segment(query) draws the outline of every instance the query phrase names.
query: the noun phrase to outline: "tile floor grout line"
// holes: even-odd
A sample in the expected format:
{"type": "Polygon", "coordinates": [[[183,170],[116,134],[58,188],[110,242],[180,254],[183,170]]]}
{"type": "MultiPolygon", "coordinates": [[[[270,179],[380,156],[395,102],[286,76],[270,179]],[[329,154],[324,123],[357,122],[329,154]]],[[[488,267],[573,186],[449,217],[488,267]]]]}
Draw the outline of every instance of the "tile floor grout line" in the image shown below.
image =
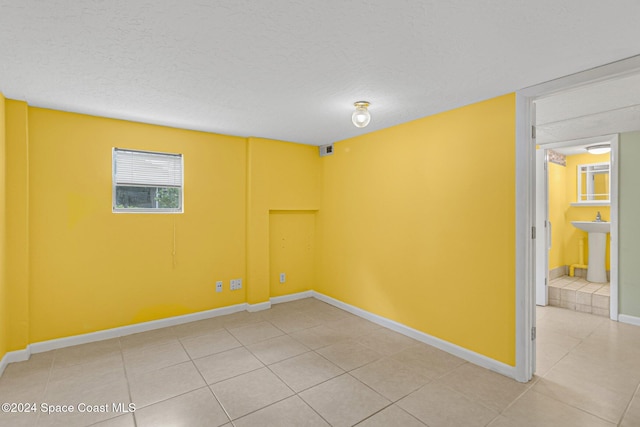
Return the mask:
{"type": "MultiPolygon", "coordinates": [[[[255,322],[257,323],[261,323],[266,322],[270,324],[275,328],[279,330],[283,334],[259,340],[258,341],[247,344],[244,343],[236,336],[229,330],[226,331],[233,336],[242,346],[252,345],[267,341],[270,339],[280,337],[288,334],[286,333],[272,324],[266,320],[261,321],[263,322],[255,322]]],[[[244,325],[247,326],[252,326],[250,325],[244,325]]]]}
{"type": "MultiPolygon", "coordinates": [[[[451,373],[451,371],[447,371],[447,372],[442,373],[431,378],[434,382],[443,378],[451,373]]],[[[464,362],[454,368],[455,369],[456,369],[463,366],[467,364],[471,364],[470,362],[464,361],[462,361],[464,362]]],[[[488,368],[484,368],[482,369],[487,369],[488,368]]],[[[488,371],[492,372],[494,371],[490,371],[490,370],[488,371]]]]}
{"type": "MultiPolygon", "coordinates": [[[[389,404],[391,405],[395,403],[395,402],[383,395],[379,392],[357,378],[350,374],[350,372],[346,372],[346,374],[375,393],[381,397],[391,403],[389,404]]],[[[419,389],[425,386],[424,385],[418,388],[419,389]]]]}
{"type": "MultiPolygon", "coordinates": [[[[120,352],[120,357],[123,365],[123,369],[125,378],[127,385],[127,390],[129,397],[129,401],[133,404],[133,399],[131,391],[131,386],[127,368],[124,358],[124,354],[120,337],[118,337],[118,345],[120,352]]],[[[134,412],[132,415],[132,418],[134,422],[134,427],[137,427],[137,420],[134,412]]]]}
{"type": "Polygon", "coordinates": [[[640,385],[639,383],[634,392],[635,393],[633,393],[629,402],[626,406],[616,426],[620,426],[622,422],[627,414],[636,396],[640,396],[640,385]]]}
{"type": "Polygon", "coordinates": [[[509,409],[526,394],[532,391],[533,391],[533,386],[539,381],[535,381],[514,399],[503,409],[500,411],[497,417],[501,416],[501,415],[506,417],[505,412],[509,409]]]}
{"type": "MultiPolygon", "coordinates": [[[[568,357],[571,352],[577,347],[581,344],[583,343],[583,339],[579,339],[579,340],[578,344],[577,344],[570,349],[547,370],[544,374],[539,376],[540,379],[536,381],[536,383],[545,378],[561,361],[568,357]]],[[[533,383],[531,387],[533,387],[533,383]]]]}
{"type": "MultiPolygon", "coordinates": [[[[292,395],[283,398],[279,400],[245,414],[233,420],[222,404],[222,403],[218,398],[214,391],[211,389],[212,392],[220,404],[230,420],[233,426],[236,426],[235,421],[243,418],[249,415],[264,409],[281,402],[292,397],[296,396],[301,399],[304,403],[317,413],[302,397],[298,396],[298,393],[294,390],[281,378],[275,372],[270,369],[269,365],[265,365],[262,367],[267,369],[293,393],[292,395]]],[[[245,345],[244,348],[251,353],[249,349],[245,345]]],[[[245,373],[255,372],[259,369],[257,369],[245,373]]],[[[235,378],[245,374],[241,374],[233,378],[235,378]]],[[[320,414],[317,415],[321,416],[320,414]]],[[[276,338],[278,337],[273,337],[276,338]]],[[[307,353],[302,353],[305,354],[307,353]]],[[[263,368],[258,368],[261,369],[263,368]]]]}
{"type": "MultiPolygon", "coordinates": [[[[288,356],[284,358],[268,364],[264,362],[259,358],[257,354],[252,351],[252,350],[245,346],[248,351],[255,357],[267,366],[279,363],[299,356],[307,353],[313,351],[313,350],[309,348],[305,345],[296,341],[298,343],[305,347],[307,350],[302,353],[297,354],[292,356],[288,356]]],[[[261,342],[265,343],[270,340],[266,340],[261,342]]],[[[280,338],[280,336],[278,337],[270,338],[273,339],[280,338]]],[[[250,344],[253,345],[255,344],[250,344]]]]}
{"type": "MultiPolygon", "coordinates": [[[[450,391],[455,393],[465,398],[470,401],[483,407],[484,408],[497,413],[497,416],[501,415],[503,411],[490,407],[478,399],[474,396],[470,396],[463,393],[450,387],[449,385],[441,383],[437,384],[446,388],[450,391]]],[[[437,380],[432,381],[437,383],[437,380]]],[[[422,387],[424,387],[428,384],[424,384],[426,385],[422,387]]]]}
{"type": "MultiPolygon", "coordinates": [[[[588,411],[584,409],[578,408],[572,405],[569,405],[579,410],[584,413],[588,414],[599,419],[611,424],[616,425],[622,420],[622,416],[620,417],[620,421],[617,422],[609,420],[597,414],[588,411]]],[[[563,403],[565,402],[560,402],[563,403]]]]}
{"type": "Polygon", "coordinates": [[[501,417],[508,419],[507,417],[506,417],[500,412],[492,419],[483,426],[485,427],[490,426],[492,423],[501,417]]]}
{"type": "MultiPolygon", "coordinates": [[[[234,420],[229,412],[216,393],[211,386],[231,379],[236,378],[242,375],[257,371],[258,369],[262,369],[262,367],[245,372],[241,374],[235,375],[232,377],[209,384],[204,376],[198,367],[192,358],[191,362],[202,379],[204,381],[205,385],[209,390],[220,406],[231,423],[232,426],[235,426],[234,420]]],[[[235,347],[220,353],[214,353],[216,354],[225,353],[223,352],[235,350],[241,347],[235,347]]],[[[249,352],[249,350],[243,345],[240,346],[249,352]]],[[[190,358],[191,357],[188,352],[187,354],[190,358]]],[[[233,336],[231,332],[228,333],[233,336]]],[[[263,361],[257,360],[261,363],[263,361]]],[[[253,355],[250,351],[249,353],[253,355]]]]}
{"type": "Polygon", "coordinates": [[[213,386],[223,382],[231,380],[239,377],[246,374],[254,372],[261,369],[267,367],[263,364],[264,365],[254,369],[250,369],[249,371],[243,372],[221,380],[217,381],[213,383],[208,383],[205,379],[205,383],[209,386],[213,386]]]}
{"type": "Polygon", "coordinates": [[[557,403],[570,407],[578,411],[588,415],[599,419],[611,424],[617,424],[613,421],[611,421],[597,414],[588,411],[582,408],[575,406],[574,404],[568,403],[546,394],[535,390],[531,390],[531,392],[539,394],[551,399],[552,399],[557,403]]]}
{"type": "MultiPolygon", "coordinates": [[[[310,350],[309,351],[281,360],[270,365],[265,364],[264,367],[268,369],[273,375],[290,389],[293,395],[284,398],[276,402],[275,402],[244,415],[236,420],[240,419],[258,411],[269,407],[273,405],[295,396],[299,398],[303,403],[313,411],[322,419],[330,425],[329,421],[327,420],[310,405],[308,404],[300,394],[301,393],[309,389],[328,381],[337,377],[333,377],[324,381],[307,388],[298,392],[293,389],[289,384],[275,372],[271,369],[271,365],[273,365],[311,352],[315,352],[314,350],[310,349],[303,343],[299,343],[310,350]]],[[[295,340],[295,338],[290,336],[291,335],[285,332],[285,335],[295,340]]],[[[245,346],[246,350],[253,354],[249,349],[245,346]]],[[[232,425],[235,426],[234,420],[232,420],[232,425]]],[[[272,338],[278,338],[277,336],[272,338]]],[[[258,357],[254,355],[254,357],[258,357]]]]}
{"type": "MultiPolygon", "coordinates": [[[[414,393],[425,385],[394,401],[387,398],[379,392],[354,376],[354,372],[361,368],[375,363],[381,360],[392,359],[396,353],[391,355],[380,354],[379,358],[349,370],[343,369],[321,354],[319,351],[336,344],[350,340],[360,344],[365,348],[371,349],[370,347],[357,341],[355,337],[346,338],[337,342],[322,346],[315,349],[310,348],[305,344],[291,335],[302,330],[297,330],[290,333],[286,333],[247,345],[241,344],[237,347],[220,352],[194,359],[186,350],[185,346],[178,335],[172,337],[178,340],[182,349],[187,355],[188,359],[198,372],[199,376],[203,379],[205,385],[201,387],[169,397],[145,406],[145,408],[158,404],[163,403],[205,387],[207,387],[226,415],[230,425],[236,426],[239,419],[279,403],[291,397],[295,396],[303,401],[306,406],[311,408],[321,419],[327,422],[321,415],[302,398],[301,394],[308,390],[339,377],[347,374],[354,379],[360,384],[364,386],[383,398],[390,403],[362,420],[358,421],[359,424],[396,404],[401,400],[414,393]],[[224,407],[218,399],[217,395],[212,391],[214,385],[263,368],[265,367],[290,389],[293,394],[256,410],[243,415],[235,420],[231,420],[231,418],[224,407]],[[299,392],[296,392],[272,370],[272,366],[280,362],[294,358],[298,356],[310,353],[311,351],[333,365],[338,366],[342,372],[338,375],[323,381],[313,386],[307,388],[299,392]],[[231,351],[238,348],[242,348],[260,362],[261,367],[225,379],[209,385],[204,378],[203,372],[196,366],[196,361],[206,357],[231,351]],[[301,344],[301,346],[309,350],[297,355],[286,358],[268,365],[258,358],[249,348],[249,346],[267,341],[271,339],[276,339],[282,337],[288,337],[301,344]]],[[[593,340],[594,336],[598,342],[602,335],[607,333],[607,328],[612,327],[607,320],[602,318],[600,322],[586,322],[586,328],[581,328],[582,330],[586,329],[588,332],[585,336],[573,339],[567,344],[576,343],[564,353],[564,348],[560,348],[563,352],[558,360],[557,361],[555,356],[549,357],[549,361],[554,362],[548,370],[541,376],[536,375],[532,381],[527,385],[526,389],[518,395],[503,409],[497,410],[498,414],[488,424],[494,422],[498,417],[503,416],[511,421],[517,421],[517,417],[515,418],[505,415],[513,406],[516,402],[521,402],[524,396],[532,396],[531,393],[551,399],[558,404],[564,407],[563,411],[567,414],[568,408],[572,408],[578,411],[575,416],[586,416],[593,417],[594,420],[601,420],[607,423],[616,423],[609,420],[600,415],[591,412],[592,410],[598,412],[598,406],[594,406],[589,409],[583,409],[560,400],[552,396],[541,392],[534,388],[541,381],[550,378],[551,372],[562,372],[560,363],[573,355],[593,357],[600,353],[592,353],[583,349],[578,353],[576,349],[588,342],[590,343],[589,347],[597,343],[593,340]],[[592,323],[596,325],[591,327],[592,323]]],[[[616,390],[622,388],[627,391],[618,394],[630,395],[629,401],[624,408],[616,409],[616,414],[619,410],[620,415],[617,421],[618,426],[621,424],[630,412],[630,408],[634,405],[634,401],[640,397],[640,380],[635,386],[635,390],[633,387],[635,382],[634,378],[629,387],[624,386],[612,386],[611,390],[617,392],[616,390]]],[[[50,360],[40,365],[45,367],[46,371],[46,375],[41,375],[42,380],[37,382],[41,384],[44,383],[44,396],[50,389],[52,382],[56,377],[54,368],[58,360],[64,362],[65,358],[60,358],[63,353],[59,353],[58,350],[54,350],[53,354],[50,360]]],[[[119,338],[118,342],[119,352],[119,361],[123,364],[123,368],[127,385],[127,389],[130,402],[132,399],[130,377],[133,373],[128,370],[125,361],[125,352],[123,348],[123,343],[119,338]]],[[[443,373],[437,374],[433,377],[428,377],[429,382],[426,384],[437,383],[444,378],[451,374],[452,371],[466,365],[468,362],[464,362],[454,368],[443,373]]],[[[581,317],[572,317],[574,326],[567,324],[561,329],[574,333],[587,317],[582,317],[583,313],[578,313],[581,317]]],[[[496,409],[489,407],[475,399],[474,395],[469,396],[464,393],[454,390],[445,384],[438,385],[455,392],[473,402],[490,409],[496,412],[496,409]]],[[[270,324],[280,331],[283,331],[270,321],[264,318],[257,322],[244,325],[248,327],[256,323],[265,322],[270,324]]],[[[69,365],[72,366],[78,366],[88,363],[87,360],[91,361],[91,355],[88,360],[82,355],[82,362],[69,365]]],[[[184,361],[169,365],[158,369],[165,369],[187,362],[184,361]]],[[[554,311],[540,311],[546,314],[555,312],[555,310],[570,311],[559,308],[553,307],[554,311]]],[[[556,324],[561,317],[555,318],[550,318],[551,322],[549,326],[556,324]]],[[[616,329],[621,331],[619,336],[616,341],[626,339],[626,335],[622,334],[622,330],[616,329]]],[[[138,425],[136,417],[132,414],[133,425],[138,425]]],[[[93,424],[98,424],[118,417],[112,417],[98,422],[93,424]]],[[[83,352],[76,354],[74,352],[72,360],[77,360],[74,358],[83,352]]],[[[623,353],[614,356],[621,360],[623,353]]],[[[43,420],[36,417],[36,424],[43,420]]],[[[563,336],[573,336],[564,333],[563,336]]],[[[147,372],[153,372],[157,370],[155,369],[147,372]]],[[[409,415],[417,419],[416,417],[409,413],[409,415]]],[[[219,330],[227,330],[224,327],[219,330]]],[[[608,417],[608,413],[602,412],[608,417]]],[[[379,338],[383,339],[384,335],[379,338]]],[[[423,421],[418,419],[422,424],[423,421]]],[[[325,321],[330,323],[330,320],[325,321]]],[[[634,406],[633,411],[636,411],[634,406]]],[[[172,330],[174,328],[168,327],[172,330]]],[[[600,384],[603,386],[610,387],[600,384]]]]}
{"type": "MultiPolygon", "coordinates": [[[[430,383],[435,383],[440,386],[444,387],[455,393],[456,393],[473,402],[485,408],[494,412],[497,412],[497,416],[501,415],[502,411],[489,406],[483,402],[479,400],[477,395],[475,394],[468,395],[451,387],[448,385],[440,382],[436,379],[426,384],[420,388],[424,387],[430,383]]],[[[445,377],[440,377],[443,378],[445,377]]]]}
{"type": "Polygon", "coordinates": [[[317,354],[321,357],[341,369],[346,373],[349,373],[355,370],[369,365],[378,361],[386,358],[391,356],[385,356],[379,353],[378,353],[381,357],[377,359],[366,362],[363,364],[348,370],[341,367],[327,357],[317,351],[323,349],[349,341],[353,341],[364,346],[365,348],[376,351],[356,341],[352,338],[347,338],[345,339],[326,346],[313,350],[317,354]]]}
{"type": "MultiPolygon", "coordinates": [[[[52,374],[53,374],[53,368],[57,353],[58,350],[56,349],[53,354],[53,356],[49,366],[47,378],[44,389],[42,393],[42,401],[44,402],[49,386],[52,374]]],[[[36,418],[35,425],[37,426],[39,423],[42,412],[38,410],[38,414],[36,418]]]]}
{"type": "MultiPolygon", "coordinates": [[[[313,411],[323,420],[330,426],[332,425],[329,421],[304,399],[300,394],[305,391],[309,389],[310,388],[308,388],[303,391],[296,393],[296,396],[308,407],[313,411]]],[[[334,377],[330,379],[337,378],[335,377],[334,377]]],[[[322,384],[321,382],[317,385],[322,384]]]]}
{"type": "Polygon", "coordinates": [[[233,422],[233,420],[224,404],[222,402],[216,394],[214,390],[212,389],[210,384],[206,384],[206,386],[212,394],[214,398],[224,412],[228,420],[235,426],[233,422]]]}
{"type": "MultiPolygon", "coordinates": [[[[194,359],[191,359],[191,361],[198,372],[203,379],[206,385],[210,388],[214,385],[218,384],[222,382],[230,380],[238,377],[264,368],[268,368],[268,366],[253,354],[245,345],[241,344],[240,346],[209,355],[194,359]],[[199,360],[208,357],[221,354],[235,350],[239,349],[237,348],[242,348],[251,354],[251,356],[255,358],[258,362],[262,364],[262,366],[227,378],[217,381],[213,383],[208,383],[199,368],[195,364],[195,360],[199,360]]],[[[211,388],[212,393],[217,397],[211,388]]],[[[222,406],[222,402],[218,402],[221,404],[222,406]]],[[[272,338],[277,338],[276,336],[272,338]]],[[[274,373],[276,376],[278,375],[274,373]]],[[[226,408],[225,411],[226,414],[226,408]]],[[[180,362],[183,363],[185,362],[180,362]]],[[[289,384],[284,384],[287,385],[289,384]]]]}
{"type": "MultiPolygon", "coordinates": [[[[393,355],[388,356],[383,356],[382,358],[369,362],[366,364],[359,367],[345,372],[350,375],[355,379],[382,396],[384,398],[388,400],[393,404],[395,404],[406,397],[415,392],[421,389],[427,385],[431,383],[436,381],[437,379],[426,376],[428,380],[425,384],[419,386],[415,389],[395,400],[393,400],[383,395],[353,375],[352,372],[356,370],[361,368],[383,360],[392,360],[401,364],[405,366],[410,366],[405,363],[392,358],[393,355]]],[[[451,372],[447,372],[448,375],[451,372]]]]}
{"type": "MultiPolygon", "coordinates": [[[[202,379],[204,383],[203,387],[198,388],[158,401],[145,406],[143,408],[149,407],[156,404],[178,397],[202,388],[208,388],[211,393],[216,401],[220,406],[223,410],[229,421],[231,421],[229,414],[224,406],[215,393],[211,388],[209,383],[207,382],[202,373],[198,368],[194,360],[184,346],[184,345],[177,335],[176,338],[180,345],[183,350],[189,359],[188,362],[190,362],[198,374],[202,379]]],[[[150,371],[144,372],[144,373],[157,371],[179,365],[184,363],[188,361],[183,361],[150,371]]],[[[127,380],[130,396],[131,401],[133,401],[130,390],[129,380],[127,376],[127,380]]],[[[137,425],[136,418],[134,414],[134,420],[136,427],[137,425]]],[[[226,351],[234,350],[230,349],[226,351]]],[[[125,372],[126,370],[126,364],[125,366],[125,372]]]]}
{"type": "Polygon", "coordinates": [[[396,403],[392,402],[387,405],[373,413],[361,420],[352,425],[355,427],[359,425],[383,411],[392,406],[396,403]]]}
{"type": "Polygon", "coordinates": [[[234,419],[230,419],[234,426],[235,424],[234,422],[260,411],[282,402],[290,398],[298,395],[294,392],[293,391],[294,394],[273,402],[265,406],[258,408],[247,413],[241,416],[234,419]]]}
{"type": "MultiPolygon", "coordinates": [[[[328,362],[342,370],[340,374],[327,379],[323,380],[320,382],[303,389],[298,392],[294,390],[288,385],[284,379],[280,377],[277,373],[270,369],[270,371],[290,388],[294,393],[299,394],[304,392],[308,390],[321,384],[323,384],[340,376],[341,376],[347,372],[334,363],[330,361],[328,362]]],[[[309,351],[297,356],[302,356],[301,355],[310,353],[309,351]]],[[[318,356],[322,357],[322,355],[318,356]]],[[[269,366],[265,367],[269,368],[269,366]]],[[[313,350],[310,351],[312,352],[313,350]]],[[[275,362],[278,363],[280,362],[275,362]]]]}

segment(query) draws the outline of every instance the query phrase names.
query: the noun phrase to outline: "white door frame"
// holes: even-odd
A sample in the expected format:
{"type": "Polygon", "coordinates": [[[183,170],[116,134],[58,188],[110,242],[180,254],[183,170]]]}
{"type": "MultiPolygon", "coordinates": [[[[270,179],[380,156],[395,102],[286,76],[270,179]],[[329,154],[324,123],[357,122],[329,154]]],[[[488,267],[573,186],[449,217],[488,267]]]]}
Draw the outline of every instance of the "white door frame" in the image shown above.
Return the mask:
{"type": "Polygon", "coordinates": [[[536,208],[536,227],[537,233],[535,245],[535,285],[536,305],[545,307],[548,303],[548,253],[550,248],[551,236],[551,225],[549,221],[548,198],[548,189],[547,152],[545,148],[537,148],[535,162],[536,177],[535,186],[536,208]]]}
{"type": "MultiPolygon", "coordinates": [[[[526,382],[531,379],[535,370],[535,293],[535,241],[532,235],[536,220],[535,203],[535,140],[532,134],[533,119],[532,108],[535,99],[555,93],[640,71],[640,56],[634,57],[520,90],[516,94],[516,241],[516,365],[515,370],[516,380],[526,382]]],[[[617,230],[612,230],[612,256],[614,248],[617,258],[617,230]]],[[[617,311],[617,296],[612,293],[611,299],[616,301],[616,313],[617,311]]],[[[612,160],[617,162],[617,156],[612,154],[612,160]]],[[[617,207],[612,206],[612,216],[614,208],[617,216],[617,207]]],[[[618,179],[612,175],[611,179],[618,179]]]]}

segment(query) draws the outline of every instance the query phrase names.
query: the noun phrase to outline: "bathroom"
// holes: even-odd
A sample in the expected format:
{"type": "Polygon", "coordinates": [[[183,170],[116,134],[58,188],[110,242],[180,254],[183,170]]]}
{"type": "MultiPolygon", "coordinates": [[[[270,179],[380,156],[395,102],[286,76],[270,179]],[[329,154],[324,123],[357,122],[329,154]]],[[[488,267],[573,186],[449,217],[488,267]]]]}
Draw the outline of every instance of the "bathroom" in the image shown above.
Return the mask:
{"type": "MultiPolygon", "coordinates": [[[[546,150],[548,189],[549,250],[548,255],[548,305],[606,317],[610,317],[610,232],[596,233],[601,237],[600,248],[596,248],[596,236],[589,237],[589,232],[579,228],[581,222],[591,223],[595,221],[609,222],[611,218],[610,195],[610,147],[607,143],[592,142],[585,144],[546,150]],[[604,252],[604,263],[596,261],[596,255],[604,252]],[[594,250],[590,257],[590,241],[594,250]],[[605,266],[598,270],[593,264],[605,266]],[[592,263],[591,274],[587,266],[592,263]]],[[[602,224],[606,229],[608,224],[602,224]]]]}

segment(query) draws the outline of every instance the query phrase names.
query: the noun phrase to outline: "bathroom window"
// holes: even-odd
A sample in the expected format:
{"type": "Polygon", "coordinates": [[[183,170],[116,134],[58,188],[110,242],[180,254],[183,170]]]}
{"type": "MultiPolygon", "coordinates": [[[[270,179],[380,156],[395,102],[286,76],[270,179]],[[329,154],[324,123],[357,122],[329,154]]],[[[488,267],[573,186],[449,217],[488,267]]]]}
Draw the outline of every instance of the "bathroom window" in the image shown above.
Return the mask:
{"type": "Polygon", "coordinates": [[[112,157],[113,161],[113,175],[112,208],[114,213],[183,213],[183,158],[181,154],[151,152],[114,148],[112,157]]]}

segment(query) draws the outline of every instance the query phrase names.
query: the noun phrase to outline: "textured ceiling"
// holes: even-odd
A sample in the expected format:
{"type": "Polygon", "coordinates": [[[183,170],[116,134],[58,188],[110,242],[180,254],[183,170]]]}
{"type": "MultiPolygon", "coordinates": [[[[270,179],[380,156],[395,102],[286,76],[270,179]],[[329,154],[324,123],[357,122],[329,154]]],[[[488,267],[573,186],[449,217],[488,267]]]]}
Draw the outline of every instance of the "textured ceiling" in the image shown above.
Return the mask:
{"type": "Polygon", "coordinates": [[[280,0],[191,0],[171,1],[149,0],[48,0],[0,0],[0,91],[8,98],[26,100],[30,105],[241,136],[257,136],[317,145],[340,140],[509,92],[583,70],[640,54],[640,0],[560,0],[485,0],[351,0],[296,1],[280,0]],[[372,123],[365,129],[356,129],[350,122],[353,101],[371,101],[372,123]]]}

